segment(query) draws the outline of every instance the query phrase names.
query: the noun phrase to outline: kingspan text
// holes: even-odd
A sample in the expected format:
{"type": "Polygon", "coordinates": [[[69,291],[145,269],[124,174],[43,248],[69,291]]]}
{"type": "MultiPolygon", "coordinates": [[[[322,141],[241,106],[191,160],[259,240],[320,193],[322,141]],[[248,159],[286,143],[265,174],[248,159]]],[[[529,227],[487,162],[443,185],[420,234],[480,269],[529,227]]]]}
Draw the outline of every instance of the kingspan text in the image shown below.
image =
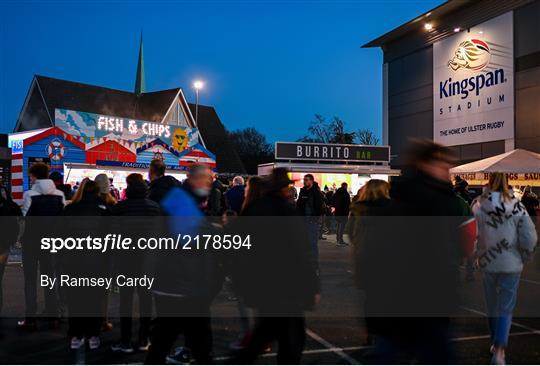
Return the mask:
{"type": "Polygon", "coordinates": [[[504,69],[501,68],[494,71],[489,71],[485,73],[481,73],[475,76],[463,79],[459,81],[454,81],[450,78],[439,83],[440,89],[439,98],[441,99],[453,96],[459,96],[463,99],[467,98],[472,93],[478,96],[483,88],[488,88],[503,83],[507,81],[504,74],[504,69]]]}

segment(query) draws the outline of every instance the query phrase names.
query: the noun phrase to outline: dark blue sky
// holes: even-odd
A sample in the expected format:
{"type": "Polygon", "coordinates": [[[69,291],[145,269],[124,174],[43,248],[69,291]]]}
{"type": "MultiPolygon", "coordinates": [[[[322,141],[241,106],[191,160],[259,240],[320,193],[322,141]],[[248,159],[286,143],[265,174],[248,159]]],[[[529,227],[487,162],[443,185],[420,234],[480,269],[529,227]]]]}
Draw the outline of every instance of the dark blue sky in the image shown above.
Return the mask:
{"type": "Polygon", "coordinates": [[[94,1],[14,1],[0,2],[0,132],[10,132],[16,121],[33,75],[38,74],[125,90],[133,90],[140,29],[144,31],[145,62],[147,87],[150,91],[182,86],[188,100],[193,101],[192,80],[199,78],[206,81],[206,88],[201,94],[201,103],[215,106],[224,124],[229,130],[253,126],[267,135],[269,140],[293,140],[304,135],[314,113],[341,116],[350,129],[369,128],[381,135],[381,70],[382,54],[379,49],[360,49],[361,45],[400,24],[438,5],[441,1],[238,1],[207,1],[191,2],[169,1],[94,1]]]}

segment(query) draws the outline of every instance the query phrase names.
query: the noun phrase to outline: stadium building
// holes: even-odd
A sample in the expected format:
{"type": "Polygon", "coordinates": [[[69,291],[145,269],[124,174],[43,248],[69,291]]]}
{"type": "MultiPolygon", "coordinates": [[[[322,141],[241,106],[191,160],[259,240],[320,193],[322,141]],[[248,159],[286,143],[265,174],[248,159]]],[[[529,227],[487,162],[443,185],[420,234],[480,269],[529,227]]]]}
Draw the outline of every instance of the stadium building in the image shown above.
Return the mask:
{"type": "Polygon", "coordinates": [[[408,138],[428,138],[453,148],[461,164],[518,149],[524,149],[540,153],[540,0],[484,0],[472,1],[450,0],[368,43],[362,47],[380,47],[383,53],[383,144],[392,147],[392,167],[400,167],[403,163],[404,151],[408,138]]]}

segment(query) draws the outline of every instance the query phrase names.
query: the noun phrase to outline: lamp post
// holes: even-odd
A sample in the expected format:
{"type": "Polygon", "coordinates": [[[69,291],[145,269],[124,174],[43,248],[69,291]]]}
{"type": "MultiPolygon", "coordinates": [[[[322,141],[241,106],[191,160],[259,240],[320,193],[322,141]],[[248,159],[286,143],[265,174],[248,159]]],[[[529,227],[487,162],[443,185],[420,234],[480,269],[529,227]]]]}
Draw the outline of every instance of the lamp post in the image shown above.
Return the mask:
{"type": "Polygon", "coordinates": [[[199,96],[199,90],[203,88],[204,84],[202,81],[198,80],[193,83],[193,86],[196,92],[196,102],[195,121],[197,125],[198,123],[198,114],[199,96]]]}

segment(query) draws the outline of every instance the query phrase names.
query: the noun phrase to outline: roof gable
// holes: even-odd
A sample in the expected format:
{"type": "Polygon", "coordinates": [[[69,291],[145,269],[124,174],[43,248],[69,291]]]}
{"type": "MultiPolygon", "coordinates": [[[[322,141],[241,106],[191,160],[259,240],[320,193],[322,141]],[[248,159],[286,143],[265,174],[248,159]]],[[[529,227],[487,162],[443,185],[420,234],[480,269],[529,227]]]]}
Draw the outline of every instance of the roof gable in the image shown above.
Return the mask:
{"type": "Polygon", "coordinates": [[[49,111],[50,115],[54,115],[54,109],[60,108],[86,112],[98,113],[126,118],[130,118],[160,123],[178,94],[179,88],[155,92],[145,93],[138,95],[134,93],[91,85],[46,77],[37,75],[36,80],[42,92],[44,102],[49,111]]]}

